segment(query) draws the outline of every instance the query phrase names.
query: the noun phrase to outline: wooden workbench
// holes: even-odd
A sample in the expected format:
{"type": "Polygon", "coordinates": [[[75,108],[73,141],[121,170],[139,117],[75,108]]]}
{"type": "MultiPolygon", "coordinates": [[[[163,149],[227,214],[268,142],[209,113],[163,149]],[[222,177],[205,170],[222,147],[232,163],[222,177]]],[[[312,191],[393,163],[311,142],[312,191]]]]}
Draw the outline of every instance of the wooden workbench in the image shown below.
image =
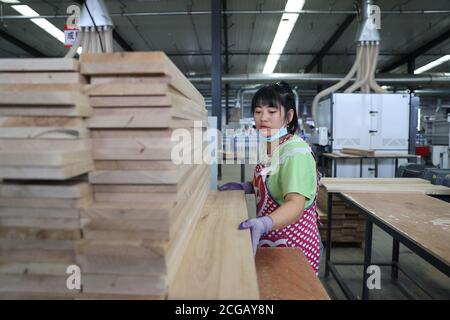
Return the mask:
{"type": "Polygon", "coordinates": [[[260,298],[264,300],[329,300],[330,298],[318,278],[314,273],[309,263],[303,253],[297,248],[265,248],[258,248],[256,256],[256,268],[260,293],[260,298]]]}
{"type": "Polygon", "coordinates": [[[402,194],[380,193],[373,194],[353,193],[343,193],[343,196],[347,198],[356,205],[364,208],[366,212],[376,219],[381,221],[389,227],[421,248],[445,263],[450,269],[450,203],[426,195],[414,194],[402,194]]]}
{"type": "MultiPolygon", "coordinates": [[[[362,299],[369,299],[369,290],[366,284],[368,273],[364,272],[372,264],[372,236],[374,224],[393,238],[392,263],[386,264],[391,266],[391,277],[393,281],[398,281],[398,270],[403,271],[399,263],[399,245],[402,244],[446,275],[450,277],[450,203],[420,193],[364,193],[358,192],[336,193],[330,192],[329,197],[335,194],[347,204],[357,209],[366,222],[362,291],[362,299]]],[[[331,260],[331,243],[327,242],[326,257],[325,278],[331,272],[342,289],[347,298],[352,299],[356,297],[345,284],[335,266],[343,263],[331,260]]],[[[327,234],[329,238],[332,231],[332,221],[328,219],[327,234]]],[[[329,207],[328,218],[332,217],[332,201],[329,207]]],[[[345,265],[356,265],[361,263],[346,262],[345,265]]]]}

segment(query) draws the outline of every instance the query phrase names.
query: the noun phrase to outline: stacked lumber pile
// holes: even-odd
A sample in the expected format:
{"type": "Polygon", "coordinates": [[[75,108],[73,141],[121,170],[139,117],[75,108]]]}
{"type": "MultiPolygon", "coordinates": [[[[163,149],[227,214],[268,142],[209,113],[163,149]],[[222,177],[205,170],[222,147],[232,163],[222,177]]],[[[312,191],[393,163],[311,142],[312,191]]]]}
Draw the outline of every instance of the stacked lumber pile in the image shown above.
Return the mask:
{"type": "Polygon", "coordinates": [[[80,208],[87,205],[92,199],[91,189],[87,182],[87,172],[93,169],[91,142],[85,119],[92,114],[88,99],[81,91],[85,81],[78,71],[78,61],[71,59],[48,58],[44,59],[0,59],[0,180],[4,180],[0,187],[0,297],[69,297],[75,294],[66,288],[66,270],[69,265],[75,264],[75,242],[81,238],[80,221],[80,208]]]}
{"type": "MultiPolygon", "coordinates": [[[[349,206],[335,195],[333,195],[332,204],[332,244],[339,244],[363,246],[365,233],[365,221],[355,208],[349,206]]],[[[322,185],[319,190],[318,207],[318,212],[322,225],[321,227],[319,224],[319,229],[322,241],[326,243],[327,235],[327,230],[328,196],[329,196],[327,191],[322,185]]]]}
{"type": "MultiPolygon", "coordinates": [[[[172,149],[179,143],[171,139],[175,129],[182,129],[184,133],[202,134],[206,128],[207,116],[203,97],[163,53],[159,52],[134,53],[88,54],[81,56],[81,73],[90,78],[86,90],[95,113],[88,123],[93,137],[95,169],[89,173],[89,180],[94,190],[94,202],[82,212],[82,227],[84,239],[77,244],[77,261],[83,271],[83,293],[85,297],[102,298],[165,298],[197,221],[208,193],[209,183],[209,167],[205,164],[176,164],[171,160],[172,149]]],[[[185,144],[181,153],[190,155],[194,149],[202,152],[201,137],[200,144],[196,142],[185,144]]]]}

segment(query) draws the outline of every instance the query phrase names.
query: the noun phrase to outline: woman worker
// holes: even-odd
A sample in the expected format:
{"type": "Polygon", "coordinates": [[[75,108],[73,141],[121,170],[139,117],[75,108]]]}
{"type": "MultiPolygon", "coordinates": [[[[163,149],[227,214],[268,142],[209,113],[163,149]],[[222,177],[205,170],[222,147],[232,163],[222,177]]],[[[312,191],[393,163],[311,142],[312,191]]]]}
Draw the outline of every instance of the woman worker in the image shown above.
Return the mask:
{"type": "Polygon", "coordinates": [[[283,247],[295,247],[301,249],[311,265],[315,273],[318,274],[321,243],[317,224],[316,201],[318,186],[318,177],[315,158],[309,146],[305,141],[295,134],[298,129],[298,120],[295,107],[295,96],[287,83],[282,82],[261,87],[254,95],[251,108],[260,139],[268,146],[267,156],[259,161],[255,168],[253,182],[236,183],[232,182],[219,187],[219,191],[244,189],[246,193],[255,193],[257,214],[255,218],[244,221],[240,224],[239,229],[250,229],[254,255],[258,246],[283,247]]]}

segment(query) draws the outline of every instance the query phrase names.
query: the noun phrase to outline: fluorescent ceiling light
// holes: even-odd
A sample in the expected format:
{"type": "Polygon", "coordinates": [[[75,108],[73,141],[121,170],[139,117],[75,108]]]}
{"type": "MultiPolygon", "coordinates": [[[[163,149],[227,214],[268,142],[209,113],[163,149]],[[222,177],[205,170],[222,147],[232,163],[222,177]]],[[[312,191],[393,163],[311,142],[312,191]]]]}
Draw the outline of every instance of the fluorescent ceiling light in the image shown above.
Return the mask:
{"type": "MultiPolygon", "coordinates": [[[[298,18],[299,14],[297,13],[284,13],[281,18],[277,31],[264,67],[263,73],[272,73],[275,68],[282,53],[292,31],[298,18]]],[[[285,7],[284,12],[296,12],[301,11],[304,5],[305,0],[288,0],[285,7]]]]}
{"type": "MultiPolygon", "coordinates": [[[[32,18],[31,21],[47,32],[61,42],[64,43],[64,32],[59,29],[54,25],[44,18],[32,18]]],[[[24,16],[32,17],[36,16],[40,16],[37,12],[27,5],[12,5],[11,7],[17,11],[24,16]]]]}
{"type": "MultiPolygon", "coordinates": [[[[54,25],[44,18],[32,18],[31,21],[47,32],[59,41],[63,43],[65,42],[64,32],[59,29],[54,25]]],[[[37,12],[27,5],[12,5],[11,7],[24,16],[34,17],[37,16],[41,16],[37,12]]],[[[82,53],[82,49],[80,46],[77,50],[77,53],[80,54],[82,53]]],[[[7,1],[14,1],[12,0],[5,0],[7,1]]],[[[0,1],[4,2],[4,0],[0,1]]]]}
{"type": "Polygon", "coordinates": [[[415,70],[414,69],[414,74],[419,74],[431,69],[448,61],[450,61],[450,54],[443,56],[415,70]]]}

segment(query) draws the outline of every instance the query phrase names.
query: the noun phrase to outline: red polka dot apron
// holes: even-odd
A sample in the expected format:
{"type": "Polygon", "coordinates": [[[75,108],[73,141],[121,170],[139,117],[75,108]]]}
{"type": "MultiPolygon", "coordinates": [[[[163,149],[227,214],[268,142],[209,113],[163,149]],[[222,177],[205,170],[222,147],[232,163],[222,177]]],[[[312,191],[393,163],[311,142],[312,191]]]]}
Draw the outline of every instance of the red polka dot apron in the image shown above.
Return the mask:
{"type": "MultiPolygon", "coordinates": [[[[263,234],[260,239],[259,246],[264,247],[295,247],[301,249],[317,275],[319,267],[320,247],[318,225],[317,227],[316,197],[312,205],[308,208],[304,210],[301,218],[289,225],[281,229],[273,230],[263,234]]],[[[259,164],[255,167],[253,183],[256,199],[256,211],[258,217],[268,215],[281,206],[271,196],[267,186],[269,175],[262,175],[263,165],[259,164]]],[[[293,136],[289,135],[280,141],[280,145],[289,140],[293,136]]]]}

